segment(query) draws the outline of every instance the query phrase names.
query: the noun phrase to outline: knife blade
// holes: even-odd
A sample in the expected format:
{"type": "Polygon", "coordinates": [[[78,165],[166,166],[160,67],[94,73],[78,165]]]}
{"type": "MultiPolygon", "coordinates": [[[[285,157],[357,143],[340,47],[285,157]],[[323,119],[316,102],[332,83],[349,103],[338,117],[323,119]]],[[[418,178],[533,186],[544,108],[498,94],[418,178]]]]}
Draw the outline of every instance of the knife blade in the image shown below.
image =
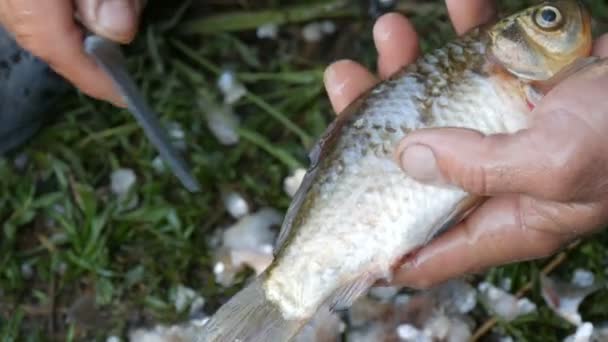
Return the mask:
{"type": "Polygon", "coordinates": [[[134,82],[126,67],[126,61],[118,44],[96,35],[88,35],[84,42],[85,50],[108,75],[126,102],[128,109],[142,128],[147,136],[174,174],[190,192],[200,192],[200,185],[191,172],[188,165],[178,152],[173,146],[165,129],[163,129],[158,119],[158,115],[152,110],[134,82]]]}

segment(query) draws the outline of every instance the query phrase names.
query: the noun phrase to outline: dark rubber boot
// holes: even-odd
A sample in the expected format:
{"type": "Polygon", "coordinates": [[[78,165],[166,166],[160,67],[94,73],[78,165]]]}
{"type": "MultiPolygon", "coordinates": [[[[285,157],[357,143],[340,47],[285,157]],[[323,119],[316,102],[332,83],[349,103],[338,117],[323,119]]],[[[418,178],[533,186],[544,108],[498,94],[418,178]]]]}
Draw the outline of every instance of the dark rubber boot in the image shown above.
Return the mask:
{"type": "Polygon", "coordinates": [[[51,106],[57,99],[69,89],[68,84],[50,69],[48,65],[21,48],[14,40],[10,34],[0,27],[0,155],[21,145],[38,131],[48,117],[51,106]]]}

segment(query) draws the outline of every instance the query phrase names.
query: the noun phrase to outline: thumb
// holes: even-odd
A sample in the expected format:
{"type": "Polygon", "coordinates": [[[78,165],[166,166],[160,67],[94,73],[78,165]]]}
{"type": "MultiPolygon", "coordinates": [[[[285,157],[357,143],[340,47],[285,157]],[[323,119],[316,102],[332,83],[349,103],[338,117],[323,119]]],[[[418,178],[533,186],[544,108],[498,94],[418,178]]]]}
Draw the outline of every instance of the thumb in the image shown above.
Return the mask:
{"type": "Polygon", "coordinates": [[[90,30],[96,34],[120,43],[128,43],[133,40],[137,31],[139,24],[139,18],[142,10],[145,4],[145,0],[76,0],[77,12],[83,24],[90,30]]]}
{"type": "Polygon", "coordinates": [[[406,173],[415,179],[428,183],[455,185],[470,193],[485,196],[490,196],[502,193],[523,193],[533,196],[552,200],[561,199],[565,196],[575,196],[576,192],[572,191],[583,167],[589,165],[587,159],[594,157],[589,153],[580,153],[587,147],[588,133],[588,126],[568,111],[557,111],[550,114],[551,119],[527,129],[511,134],[486,135],[472,130],[456,128],[446,128],[422,130],[411,134],[403,140],[397,151],[401,166],[406,173]],[[568,140],[572,143],[564,144],[568,140]]]}

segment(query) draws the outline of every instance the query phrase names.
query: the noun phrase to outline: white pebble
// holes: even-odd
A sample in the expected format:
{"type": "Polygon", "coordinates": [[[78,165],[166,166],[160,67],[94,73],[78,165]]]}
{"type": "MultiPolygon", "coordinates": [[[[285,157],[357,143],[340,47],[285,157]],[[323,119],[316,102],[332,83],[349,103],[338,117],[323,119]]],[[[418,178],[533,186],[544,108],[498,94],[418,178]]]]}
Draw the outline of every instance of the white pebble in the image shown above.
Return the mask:
{"type": "Polygon", "coordinates": [[[168,326],[158,325],[149,329],[137,329],[129,332],[129,340],[132,342],[166,342],[170,341],[179,342],[192,341],[196,340],[200,331],[200,323],[201,319],[195,319],[179,325],[174,325],[168,326]]]}
{"type": "Polygon", "coordinates": [[[274,225],[280,224],[282,220],[282,215],[277,211],[271,208],[263,208],[253,214],[247,215],[242,218],[236,223],[224,231],[223,238],[223,246],[232,249],[238,249],[256,251],[260,251],[264,245],[273,244],[275,236],[275,232],[270,228],[274,225]]]}
{"type": "Polygon", "coordinates": [[[232,71],[225,71],[221,73],[216,84],[224,96],[224,102],[230,105],[235,103],[246,94],[246,89],[243,84],[238,81],[236,77],[232,71]]]}
{"type": "Polygon", "coordinates": [[[278,27],[276,24],[272,23],[267,23],[257,28],[256,34],[259,39],[276,39],[278,34],[278,27]]]}
{"type": "Polygon", "coordinates": [[[474,309],[477,303],[477,293],[474,287],[467,283],[463,281],[452,281],[444,285],[445,292],[446,290],[449,295],[448,300],[445,301],[444,305],[450,305],[457,309],[458,313],[465,314],[469,312],[474,309]]]}
{"type": "Polygon", "coordinates": [[[197,295],[192,302],[190,306],[190,313],[191,315],[196,313],[202,310],[204,306],[205,302],[204,298],[200,296],[197,295]]]}
{"type": "Polygon", "coordinates": [[[326,35],[330,35],[336,32],[336,26],[334,22],[329,20],[325,20],[321,22],[321,31],[326,35]]]}
{"type": "Polygon", "coordinates": [[[370,295],[378,299],[386,301],[390,300],[395,297],[398,293],[400,289],[399,287],[387,286],[378,286],[370,289],[369,294],[370,292],[370,295]]]}
{"type": "Polygon", "coordinates": [[[305,41],[313,43],[321,40],[323,36],[323,33],[321,24],[317,22],[311,22],[313,23],[306,24],[302,29],[302,36],[305,41]]]}
{"type": "Polygon", "coordinates": [[[396,306],[404,306],[408,303],[409,303],[412,298],[410,295],[406,294],[399,294],[394,298],[394,302],[396,306]]]}
{"type": "Polygon", "coordinates": [[[510,278],[505,278],[500,281],[500,286],[503,290],[507,291],[511,291],[512,287],[512,279],[510,278]]]}
{"type": "Polygon", "coordinates": [[[232,217],[237,219],[243,217],[249,213],[249,207],[247,201],[239,193],[231,192],[224,196],[224,204],[226,209],[232,217]]]}
{"type": "Polygon", "coordinates": [[[197,327],[201,327],[205,325],[210,319],[210,317],[202,317],[204,318],[196,319],[191,321],[193,325],[197,327]]]}
{"type": "Polygon", "coordinates": [[[425,335],[429,336],[442,341],[446,339],[450,332],[451,328],[451,322],[449,318],[444,314],[438,314],[433,317],[430,321],[426,322],[424,329],[425,335]]]}
{"type": "Polygon", "coordinates": [[[181,124],[177,122],[169,122],[167,126],[167,131],[173,145],[176,148],[182,151],[186,149],[186,142],[185,140],[186,134],[181,124]]]}
{"type": "Polygon", "coordinates": [[[402,324],[397,327],[397,334],[400,340],[406,341],[425,342],[430,342],[432,341],[431,337],[424,332],[409,324],[402,324]]]}
{"type": "Polygon", "coordinates": [[[114,171],[111,175],[111,190],[114,194],[119,195],[123,195],[129,192],[135,183],[137,178],[133,170],[129,169],[122,168],[114,171]]]}
{"type": "Polygon", "coordinates": [[[535,303],[531,302],[530,300],[526,298],[522,298],[517,301],[517,307],[520,315],[523,315],[531,313],[535,311],[537,307],[535,303]]]}
{"type": "Polygon", "coordinates": [[[34,271],[31,264],[29,263],[25,263],[21,264],[21,274],[24,279],[28,280],[32,278],[34,274],[34,271]]]}
{"type": "Polygon", "coordinates": [[[223,262],[217,262],[214,266],[213,271],[215,275],[219,275],[223,273],[225,269],[225,266],[223,262]]]}
{"type": "Polygon", "coordinates": [[[581,269],[576,269],[572,277],[572,284],[573,284],[580,287],[588,287],[593,285],[594,281],[594,274],[591,272],[587,270],[581,269]]]}
{"type": "Polygon", "coordinates": [[[157,155],[152,161],[152,166],[155,171],[159,174],[161,174],[165,172],[166,170],[166,165],[164,161],[161,156],[157,155]]]}
{"type": "Polygon", "coordinates": [[[223,231],[221,247],[216,252],[216,265],[214,269],[216,281],[224,286],[230,286],[234,280],[234,276],[242,269],[246,267],[250,267],[258,274],[262,273],[271,263],[273,259],[272,251],[276,233],[271,227],[278,225],[282,222],[282,214],[273,208],[263,208],[254,213],[246,215],[241,218],[233,225],[223,231]]]}
{"type": "Polygon", "coordinates": [[[239,123],[238,117],[234,113],[230,107],[222,107],[212,106],[209,108],[204,108],[207,125],[211,132],[222,145],[236,145],[239,141],[239,136],[237,130],[239,123]]]}
{"type": "Polygon", "coordinates": [[[579,326],[576,331],[574,335],[567,336],[564,340],[564,342],[587,342],[591,341],[591,336],[592,338],[594,328],[592,323],[586,322],[579,326]]]}
{"type": "Polygon", "coordinates": [[[290,197],[294,197],[294,196],[301,185],[303,179],[306,174],[306,170],[302,168],[298,168],[289,176],[285,178],[283,184],[284,190],[290,197]]]}
{"type": "Polygon", "coordinates": [[[270,255],[273,254],[274,250],[274,248],[272,244],[263,244],[260,249],[260,250],[262,253],[270,255]]]}
{"type": "Polygon", "coordinates": [[[230,256],[233,268],[236,271],[240,270],[243,265],[246,265],[254,270],[257,275],[262,273],[269,267],[273,260],[273,254],[268,254],[260,251],[242,250],[236,249],[230,251],[230,256]]]}
{"type": "Polygon", "coordinates": [[[390,7],[388,6],[393,6],[395,2],[395,0],[378,0],[378,3],[382,5],[383,6],[390,7]]]}
{"type": "Polygon", "coordinates": [[[470,341],[473,333],[472,334],[471,327],[462,320],[452,320],[450,327],[449,335],[447,338],[447,342],[457,342],[470,341]]]}
{"type": "MultiPolygon", "coordinates": [[[[578,311],[580,305],[588,295],[598,290],[600,287],[595,285],[587,286],[581,286],[544,276],[541,279],[541,293],[547,304],[556,314],[573,324],[578,326],[583,323],[582,317],[578,311]]],[[[590,279],[579,280],[583,283],[588,282],[590,279]]]]}
{"type": "Polygon", "coordinates": [[[171,122],[168,126],[169,126],[169,135],[172,139],[177,140],[181,140],[185,139],[185,133],[182,127],[179,123],[175,122],[171,122]]]}
{"type": "Polygon", "coordinates": [[[409,324],[402,324],[397,327],[397,334],[401,339],[408,340],[416,338],[416,337],[422,333],[422,332],[415,327],[409,324]]]}
{"type": "Polygon", "coordinates": [[[530,313],[536,310],[536,305],[532,302],[525,298],[519,299],[503,290],[486,282],[482,282],[479,286],[480,293],[485,299],[486,304],[491,311],[496,315],[507,321],[513,320],[522,315],[530,313]]]}
{"type": "Polygon", "coordinates": [[[158,329],[147,331],[143,329],[140,329],[130,333],[130,342],[167,342],[166,336],[164,336],[165,331],[158,331],[158,329]]]}
{"type": "Polygon", "coordinates": [[[176,290],[175,295],[173,300],[175,308],[177,312],[181,312],[185,310],[192,302],[197,296],[197,293],[192,289],[188,287],[182,286],[184,285],[179,285],[176,290]]]}

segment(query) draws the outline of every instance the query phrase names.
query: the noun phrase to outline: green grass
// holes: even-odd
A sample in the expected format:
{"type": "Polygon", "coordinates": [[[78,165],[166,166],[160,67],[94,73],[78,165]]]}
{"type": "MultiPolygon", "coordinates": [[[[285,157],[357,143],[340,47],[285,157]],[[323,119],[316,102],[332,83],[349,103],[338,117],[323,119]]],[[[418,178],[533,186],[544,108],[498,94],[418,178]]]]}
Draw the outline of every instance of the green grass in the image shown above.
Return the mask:
{"type": "MultiPolygon", "coordinates": [[[[350,57],[370,66],[375,65],[375,53],[371,39],[372,19],[360,12],[357,2],[340,1],[308,2],[269,1],[215,1],[184,12],[177,6],[150,8],[137,41],[127,49],[131,71],[164,121],[178,121],[186,130],[187,154],[204,191],[199,194],[188,194],[170,174],[158,174],[151,165],[156,153],[128,113],[71,92],[53,112],[55,119],[23,149],[0,161],[0,288],[0,339],[5,340],[103,340],[109,335],[124,335],[129,327],[158,322],[178,322],[188,315],[176,312],[171,302],[171,294],[180,283],[197,290],[207,300],[206,309],[209,313],[239,288],[223,288],[215,284],[207,241],[217,226],[232,222],[222,205],[220,193],[230,188],[244,193],[254,208],[270,205],[284,211],[290,202],[282,190],[282,182],[291,170],[307,163],[307,152],[333,116],[322,86],[322,69],[333,60],[350,57]],[[239,145],[227,148],[218,143],[205,126],[203,100],[217,103],[221,99],[215,83],[219,70],[233,68],[249,90],[234,108],[242,120],[239,145]],[[109,192],[109,173],[120,167],[132,168],[139,178],[133,194],[141,202],[132,210],[109,192]],[[297,35],[303,23],[320,18],[334,18],[340,30],[317,47],[306,45],[297,35]],[[251,28],[269,19],[284,24],[277,41],[258,40],[251,28]],[[21,152],[29,158],[25,170],[17,170],[11,160],[21,152]],[[21,269],[27,264],[33,269],[33,276],[26,279],[21,269]]],[[[573,329],[542,306],[537,283],[539,271],[546,259],[493,269],[484,276],[492,281],[511,276],[515,289],[531,281],[535,284],[529,295],[541,308],[538,313],[510,323],[499,323],[499,327],[518,339],[529,341],[552,341],[571,333],[573,329]]],[[[401,2],[421,32],[423,49],[428,50],[453,36],[440,1],[401,2]]],[[[577,266],[591,269],[599,278],[606,278],[608,235],[603,233],[575,248],[553,273],[568,276],[577,266]]],[[[608,320],[608,291],[600,291],[584,303],[584,319],[599,321],[608,320]]],[[[603,0],[588,1],[601,24],[608,18],[608,7],[603,0]]],[[[475,316],[482,322],[488,316],[481,310],[475,316]]],[[[511,1],[509,8],[521,6],[524,1],[511,1]]]]}

